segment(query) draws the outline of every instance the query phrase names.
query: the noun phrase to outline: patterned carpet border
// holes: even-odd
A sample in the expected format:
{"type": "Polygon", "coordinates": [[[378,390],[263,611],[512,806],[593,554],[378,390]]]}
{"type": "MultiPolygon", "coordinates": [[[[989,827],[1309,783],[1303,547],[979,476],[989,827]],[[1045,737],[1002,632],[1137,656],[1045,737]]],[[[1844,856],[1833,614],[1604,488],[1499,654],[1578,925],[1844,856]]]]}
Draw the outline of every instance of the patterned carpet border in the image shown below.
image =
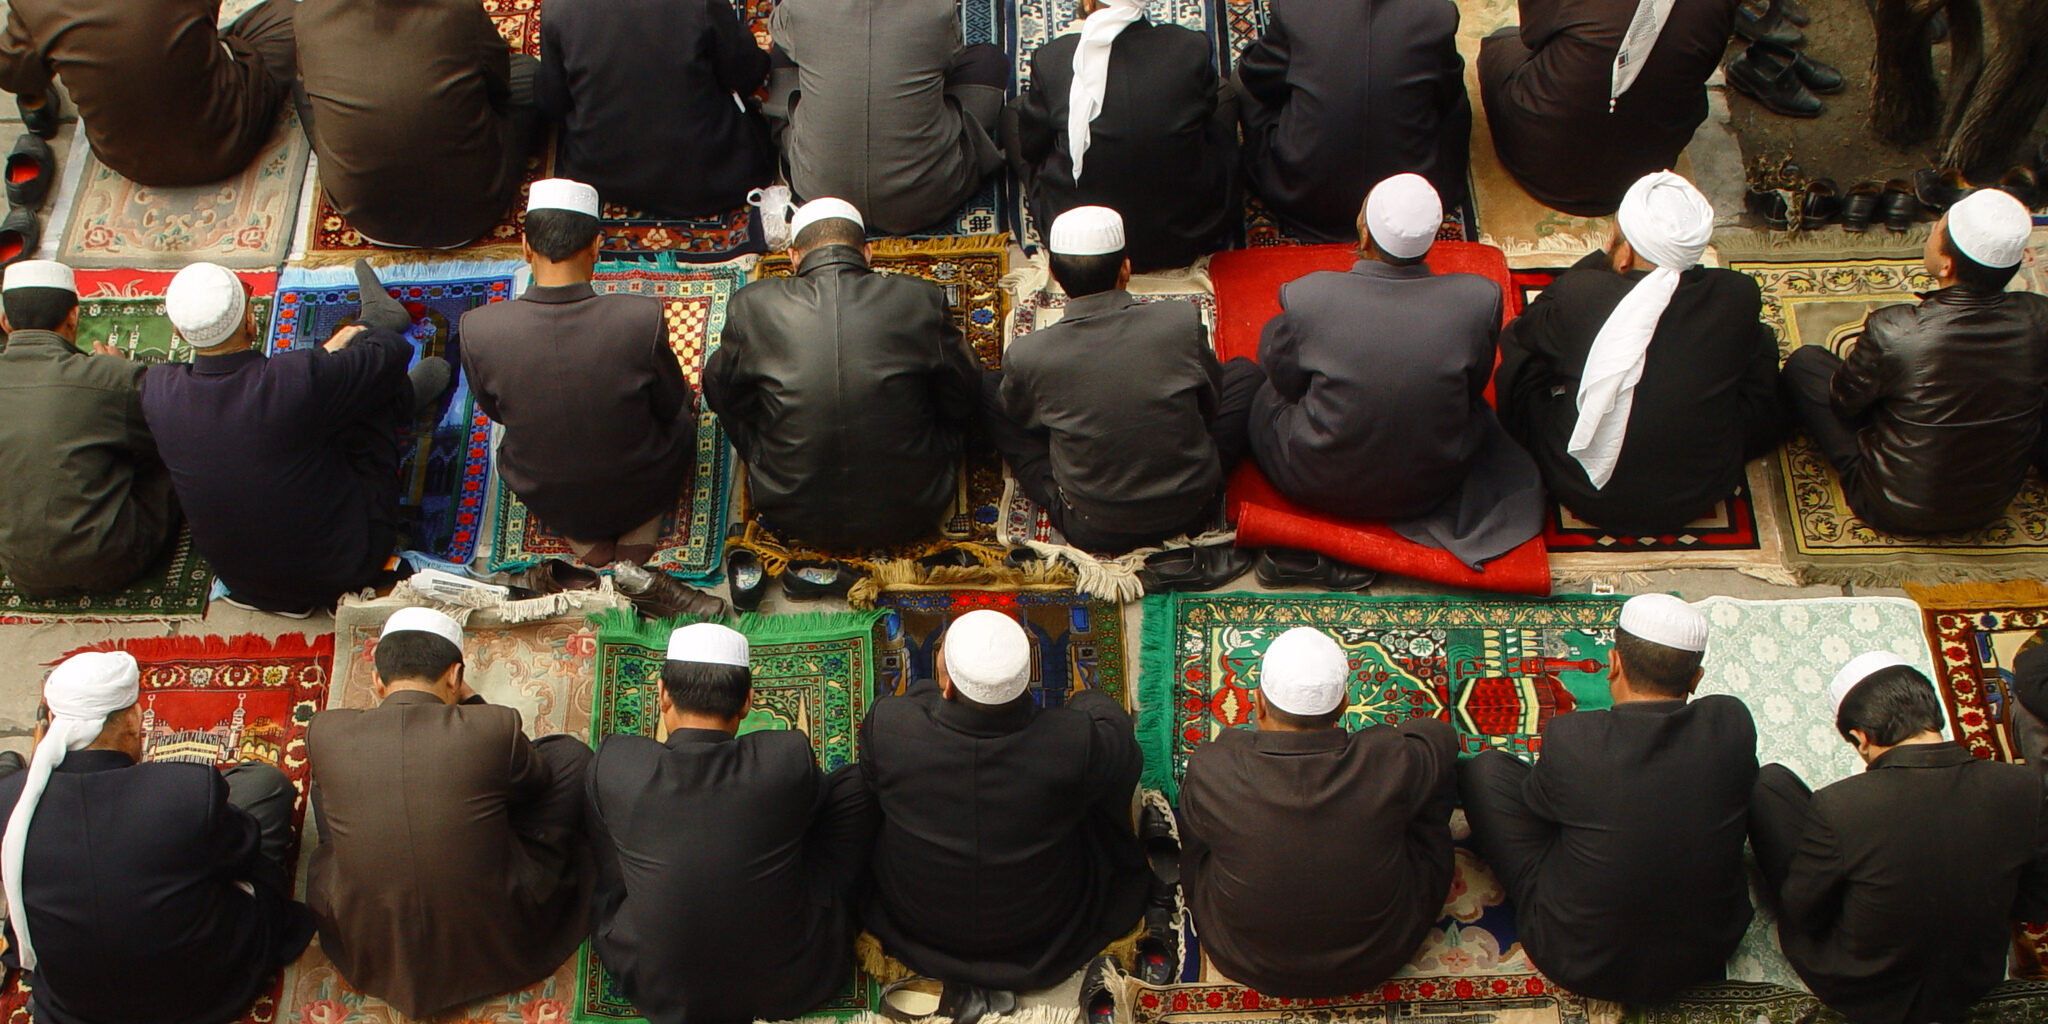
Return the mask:
{"type": "Polygon", "coordinates": [[[1021,589],[893,589],[880,594],[875,603],[885,616],[876,692],[899,693],[914,680],[934,678],[933,656],[944,627],[968,610],[989,609],[1019,618],[1033,639],[1032,696],[1040,707],[1059,706],[1078,688],[1097,689],[1127,706],[1130,702],[1126,673],[1126,642],[1122,609],[1114,602],[1093,598],[1069,588],[1037,587],[1021,589]]]}
{"type": "MultiPolygon", "coordinates": [[[[1813,995],[1775,986],[1727,982],[1699,986],[1683,991],[1678,998],[1662,1006],[1630,1008],[1622,1018],[1623,1024],[1849,1024],[1847,1019],[1827,1008],[1813,995]]],[[[2035,1024],[2048,1018],[2048,983],[2032,981],[2009,981],[1997,987],[1956,1024],[2035,1024]]]]}

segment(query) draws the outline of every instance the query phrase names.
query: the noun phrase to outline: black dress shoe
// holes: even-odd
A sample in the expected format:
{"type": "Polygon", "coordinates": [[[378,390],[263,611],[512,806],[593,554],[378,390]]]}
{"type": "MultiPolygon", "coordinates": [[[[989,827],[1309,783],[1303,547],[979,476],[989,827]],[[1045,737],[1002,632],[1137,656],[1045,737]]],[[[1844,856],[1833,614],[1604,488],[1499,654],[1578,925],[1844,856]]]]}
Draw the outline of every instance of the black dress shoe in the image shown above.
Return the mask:
{"type": "Polygon", "coordinates": [[[1267,548],[1262,551],[1256,565],[1257,578],[1268,587],[1305,586],[1334,591],[1357,591],[1367,589],[1377,578],[1376,572],[1350,565],[1320,553],[1297,549],[1267,548]]]}
{"type": "Polygon", "coordinates": [[[54,137],[58,133],[61,113],[61,104],[55,91],[51,90],[45,92],[44,102],[36,107],[27,107],[17,95],[17,106],[24,128],[28,131],[46,140],[54,137]]]}
{"type": "Polygon", "coordinates": [[[1815,94],[1832,94],[1841,92],[1845,84],[1845,77],[1839,69],[1813,58],[1805,51],[1766,42],[1753,43],[1750,49],[1760,49],[1783,61],[1791,64],[1799,78],[1815,94]]]}
{"type": "Polygon", "coordinates": [[[986,989],[966,984],[948,982],[943,986],[937,1015],[952,1018],[954,1024],[977,1024],[984,1016],[1005,1014],[1015,1012],[1015,993],[1006,991],[986,989]]]}
{"type": "Polygon", "coordinates": [[[1745,208],[1763,223],[1767,229],[1783,231],[1790,230],[1795,215],[1786,191],[1775,189],[1764,189],[1750,188],[1745,197],[1745,208]]]}
{"type": "Polygon", "coordinates": [[[1808,26],[1811,22],[1811,13],[1800,0],[1773,0],[1771,8],[1788,21],[1800,26],[1808,26]]]}
{"type": "Polygon", "coordinates": [[[1798,74],[1795,61],[1783,59],[1784,49],[1750,46],[1743,55],[1726,65],[1726,79],[1735,89],[1755,99],[1773,112],[1792,117],[1809,118],[1818,116],[1825,108],[1820,100],[1815,97],[1798,74]]]}
{"type": "Polygon", "coordinates": [[[1883,185],[1875,181],[1865,181],[1852,186],[1845,196],[1841,221],[1847,232],[1862,233],[1869,228],[1883,195],[1883,185]]]}
{"type": "Polygon", "coordinates": [[[854,570],[837,561],[798,560],[789,562],[780,578],[784,595],[792,601],[812,601],[827,597],[844,597],[859,576],[854,570]]]}
{"type": "Polygon", "coordinates": [[[1844,209],[1844,202],[1835,180],[1823,178],[1810,182],[1801,200],[1801,230],[1817,230],[1838,219],[1844,209]]]}
{"type": "Polygon", "coordinates": [[[1119,969],[1115,957],[1105,954],[1097,957],[1089,965],[1084,975],[1079,994],[1080,1024],[1112,1024],[1115,1018],[1115,1007],[1111,984],[1119,969]]]}
{"type": "Polygon", "coordinates": [[[1799,28],[1775,10],[1768,10],[1762,15],[1753,14],[1747,7],[1738,6],[1734,26],[1735,34],[1752,42],[1767,42],[1783,47],[1794,48],[1805,45],[1806,38],[1799,28]]]}
{"type": "Polygon", "coordinates": [[[729,616],[729,607],[727,602],[715,596],[688,586],[666,572],[629,563],[615,563],[612,574],[618,589],[644,617],[657,621],[684,615],[710,620],[722,620],[729,616]]]}
{"type": "Polygon", "coordinates": [[[2017,198],[2030,210],[2040,208],[2043,204],[2045,196],[2038,175],[2033,169],[2024,167],[2013,167],[2002,176],[1997,186],[2001,190],[2008,192],[2017,198]]]}
{"type": "Polygon", "coordinates": [[[725,568],[730,599],[735,609],[741,612],[751,612],[757,609],[765,596],[770,578],[756,554],[743,548],[734,548],[727,553],[725,568]]]}
{"type": "Polygon", "coordinates": [[[1138,575],[1147,593],[1212,591],[1230,582],[1252,568],[1255,557],[1253,551],[1226,545],[1209,545],[1164,550],[1147,557],[1138,575]]]}
{"type": "Polygon", "coordinates": [[[20,136],[5,163],[5,194],[11,206],[33,210],[41,207],[55,178],[56,159],[49,145],[34,134],[25,133],[20,136]]]}
{"type": "Polygon", "coordinates": [[[1886,182],[1884,193],[1879,202],[1879,213],[1889,231],[1904,232],[1910,229],[1921,217],[1926,208],[1916,196],[1911,185],[1902,179],[1892,179],[1886,182]]]}
{"type": "Polygon", "coordinates": [[[1915,172],[1912,191],[1926,209],[1938,212],[1944,210],[1973,190],[1959,169],[1939,170],[1924,168],[1915,172]]]}
{"type": "Polygon", "coordinates": [[[41,226],[33,210],[22,208],[14,208],[0,222],[0,268],[33,256],[40,243],[41,226]]]}

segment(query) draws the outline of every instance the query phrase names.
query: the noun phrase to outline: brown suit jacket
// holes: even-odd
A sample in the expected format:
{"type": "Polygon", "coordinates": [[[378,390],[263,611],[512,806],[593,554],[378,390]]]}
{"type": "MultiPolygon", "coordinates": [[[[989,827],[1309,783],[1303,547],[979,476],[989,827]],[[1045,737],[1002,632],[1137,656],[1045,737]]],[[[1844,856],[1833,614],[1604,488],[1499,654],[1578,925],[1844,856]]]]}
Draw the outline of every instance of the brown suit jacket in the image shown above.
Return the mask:
{"type": "Polygon", "coordinates": [[[513,829],[512,814],[547,789],[553,775],[523,733],[516,710],[487,704],[447,705],[421,691],[397,691],[375,709],[335,709],[314,715],[307,741],[322,839],[311,860],[308,903],[317,919],[322,948],[350,984],[417,1018],[481,997],[530,985],[559,967],[588,933],[587,907],[592,878],[586,862],[521,837],[513,829]]]}

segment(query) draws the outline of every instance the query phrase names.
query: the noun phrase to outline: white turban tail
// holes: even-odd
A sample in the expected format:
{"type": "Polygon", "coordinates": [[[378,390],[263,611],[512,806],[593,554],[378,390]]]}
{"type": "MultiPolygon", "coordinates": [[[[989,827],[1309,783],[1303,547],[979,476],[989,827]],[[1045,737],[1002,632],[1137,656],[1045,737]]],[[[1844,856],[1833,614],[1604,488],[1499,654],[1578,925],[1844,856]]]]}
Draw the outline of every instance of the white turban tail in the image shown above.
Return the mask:
{"type": "Polygon", "coordinates": [[[35,749],[24,778],[22,792],[7,821],[4,841],[0,841],[0,870],[9,918],[13,925],[21,969],[33,972],[37,962],[29,931],[22,891],[22,873],[28,832],[51,773],[71,751],[87,748],[100,734],[108,716],[136,704],[139,696],[139,668],[133,656],[123,652],[86,652],[72,656],[52,671],[43,693],[52,714],[45,735],[35,749]]]}
{"type": "Polygon", "coordinates": [[[1084,157],[1091,141],[1090,124],[1101,111],[1106,87],[1107,68],[1113,43],[1125,28],[1144,16],[1144,0],[1108,0],[1107,5],[1086,16],[1073,57],[1073,75],[1068,98],[1068,137],[1074,183],[1079,183],[1083,170],[1084,157]]]}
{"type": "Polygon", "coordinates": [[[1595,489],[1605,488],[1618,460],[1633,402],[1633,392],[1643,373],[1647,351],[1660,320],[1678,286],[1681,273],[1697,264],[1709,245],[1714,225],[1714,210],[1705,198],[1689,181],[1665,170],[1640,178],[1625,194],[1617,218],[1623,235],[1637,255],[1654,267],[1649,274],[1634,285],[1604,322],[1588,352],[1577,396],[1578,418],[1568,444],[1568,453],[1580,463],[1595,489]]]}
{"type": "Polygon", "coordinates": [[[1677,0],[1637,0],[1636,8],[1615,59],[1612,70],[1609,113],[1613,112],[1618,98],[1632,86],[1656,43],[1677,0]]]}

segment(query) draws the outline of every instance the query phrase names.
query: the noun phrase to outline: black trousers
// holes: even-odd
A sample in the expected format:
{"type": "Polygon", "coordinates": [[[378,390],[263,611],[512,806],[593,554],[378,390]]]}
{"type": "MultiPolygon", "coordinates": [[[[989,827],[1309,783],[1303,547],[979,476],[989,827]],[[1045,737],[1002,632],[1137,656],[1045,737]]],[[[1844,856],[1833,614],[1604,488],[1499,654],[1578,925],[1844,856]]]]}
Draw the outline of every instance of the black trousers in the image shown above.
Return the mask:
{"type": "Polygon", "coordinates": [[[588,872],[589,845],[583,839],[584,799],[588,767],[594,755],[590,746],[580,738],[563,733],[538,738],[532,743],[535,756],[551,769],[551,783],[536,800],[508,809],[508,824],[537,862],[566,877],[588,872]]]}
{"type": "Polygon", "coordinates": [[[262,854],[279,866],[288,880],[293,875],[293,867],[288,858],[293,839],[291,824],[293,808],[297,793],[289,778],[277,767],[268,763],[251,761],[225,769],[222,774],[229,791],[228,802],[253,816],[259,825],[262,854]]]}
{"type": "Polygon", "coordinates": [[[1889,525],[1882,494],[1873,486],[1866,471],[1856,428],[1839,417],[1832,406],[1833,381],[1844,360],[1819,345],[1805,345],[1794,351],[1787,359],[1780,374],[1781,391],[1799,426],[1803,427],[1841,479],[1843,491],[1856,515],[1889,532],[1906,532],[1889,525]]]}
{"type": "Polygon", "coordinates": [[[1515,906],[1532,906],[1537,883],[1536,869],[1558,837],[1555,826],[1531,813],[1524,797],[1524,786],[1532,770],[1529,764],[1503,751],[1487,750],[1461,764],[1458,773],[1459,796],[1471,828],[1472,840],[1482,860],[1492,868],[1515,906]]]}
{"type": "Polygon", "coordinates": [[[806,839],[806,864],[816,900],[844,908],[850,921],[869,878],[869,866],[880,816],[876,798],[855,764],[849,763],[827,774],[819,790],[812,825],[806,839]]]}
{"type": "Polygon", "coordinates": [[[1765,882],[1766,894],[1775,912],[1810,810],[1812,791],[1796,774],[1782,764],[1772,763],[1761,768],[1753,790],[1748,822],[1751,845],[1765,882]]]}

